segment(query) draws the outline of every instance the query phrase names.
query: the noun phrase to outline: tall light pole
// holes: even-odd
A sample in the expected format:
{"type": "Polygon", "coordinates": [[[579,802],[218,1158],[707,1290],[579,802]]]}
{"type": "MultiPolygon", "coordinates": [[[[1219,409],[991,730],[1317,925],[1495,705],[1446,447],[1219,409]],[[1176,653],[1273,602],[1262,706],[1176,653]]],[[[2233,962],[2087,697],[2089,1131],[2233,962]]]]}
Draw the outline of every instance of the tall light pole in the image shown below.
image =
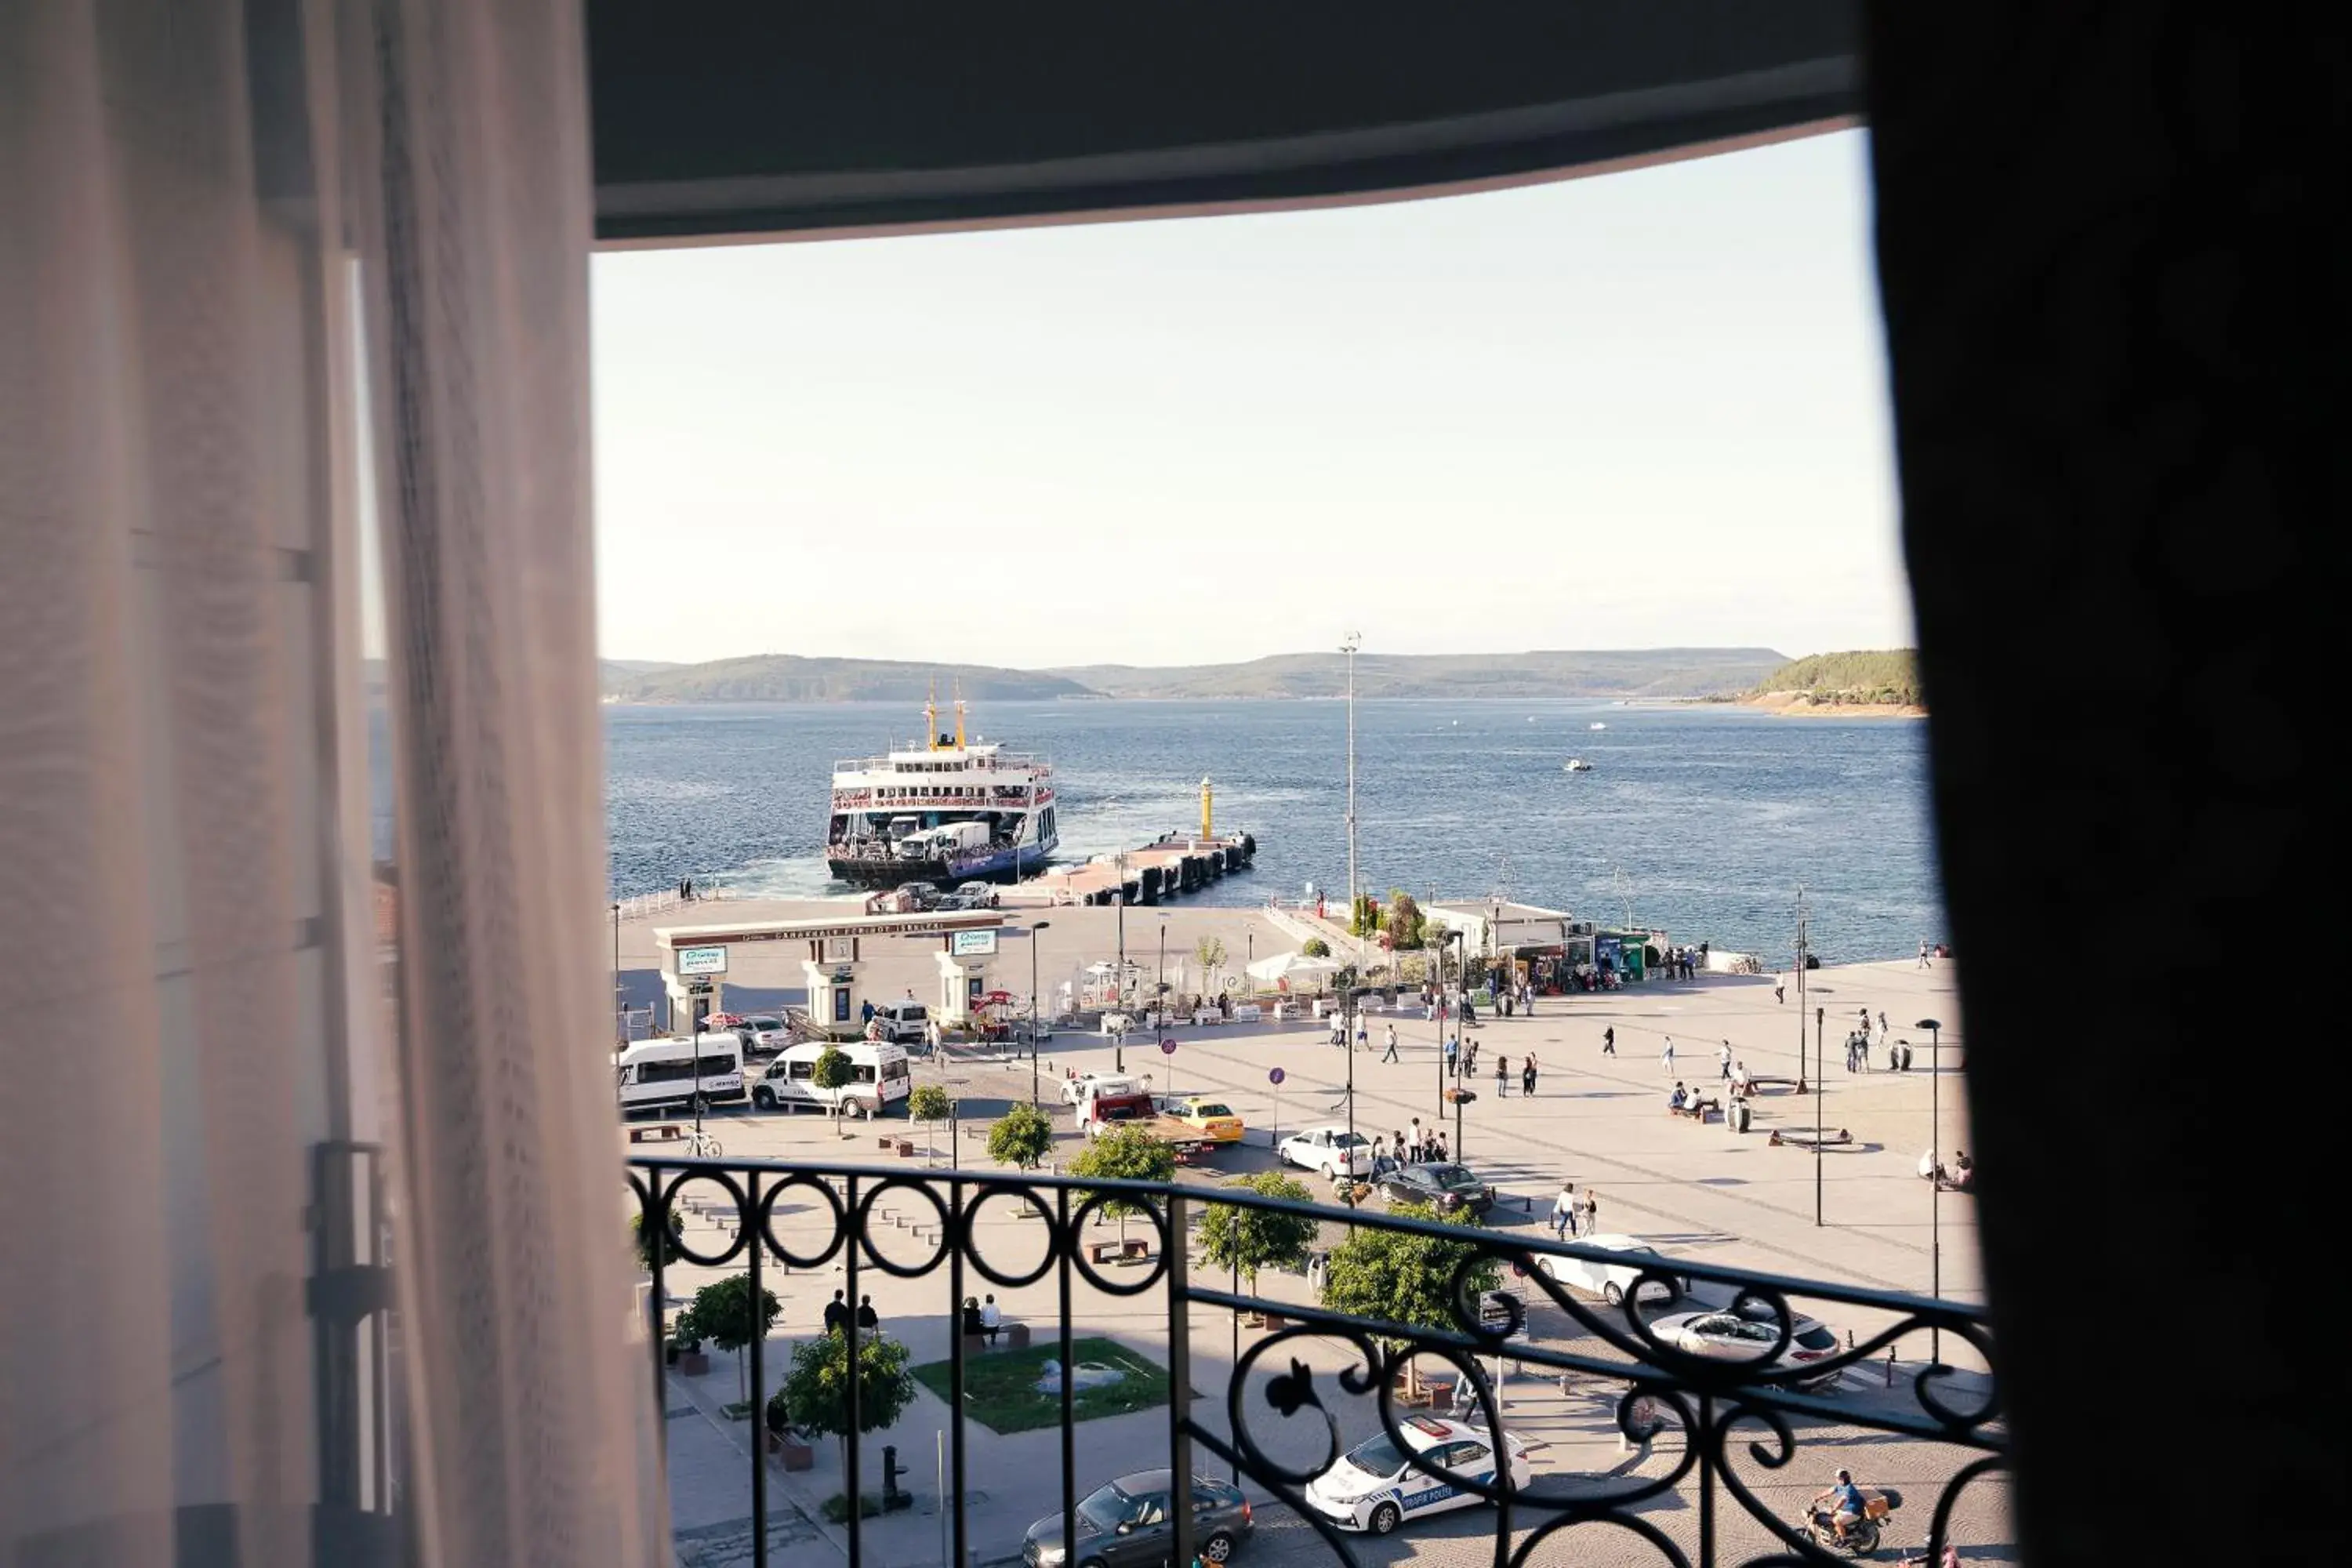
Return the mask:
{"type": "MultiPolygon", "coordinates": [[[[1931,1295],[1940,1299],[1940,1241],[1939,1204],[1941,1187],[1939,1088],[1940,1084],[1940,1020],[1923,1017],[1914,1026],[1927,1030],[1931,1036],[1931,1295]]],[[[1940,1327],[1931,1327],[1931,1357],[1940,1363],[1940,1327]]]]}
{"type": "Polygon", "coordinates": [[[1166,928],[1169,915],[1163,910],[1159,917],[1159,947],[1155,983],[1155,1010],[1158,1015],[1158,1027],[1164,1032],[1168,1027],[1167,987],[1164,980],[1166,928]]]}
{"type": "Polygon", "coordinates": [[[1031,1048],[1033,1086],[1032,1101],[1033,1109],[1040,1103],[1038,1058],[1038,933],[1052,927],[1051,921],[1039,921],[1030,926],[1033,980],[1030,996],[1031,1048]]]}
{"type": "Polygon", "coordinates": [[[1800,1037],[1800,1068],[1795,1092],[1801,1094],[1808,1092],[1805,1075],[1805,1033],[1804,1016],[1807,1001],[1807,965],[1809,944],[1809,908],[1802,884],[1796,890],[1796,933],[1795,962],[1798,973],[1800,1037]]]}
{"type": "Polygon", "coordinates": [[[1816,1136],[1814,1147],[1816,1173],[1816,1227],[1823,1226],[1823,1206],[1822,1140],[1824,1133],[1824,1102],[1826,1095],[1825,1050],[1825,1007],[1815,1007],[1814,1052],[1817,1072],[1814,1098],[1816,1109],[1816,1136]]]}
{"type": "Polygon", "coordinates": [[[1347,795],[1346,825],[1348,842],[1348,923],[1356,958],[1342,1006],[1343,1041],[1347,1060],[1346,1073],[1349,1141],[1349,1192],[1353,1191],[1352,1163],[1356,1134],[1354,1085],[1355,993],[1361,975],[1363,947],[1356,931],[1358,905],[1355,692],[1353,671],[1354,658],[1360,646],[1360,634],[1349,631],[1339,647],[1347,658],[1347,795]]]}
{"type": "Polygon", "coordinates": [[[627,1041],[625,1013],[621,985],[620,933],[621,905],[615,901],[611,907],[613,924],[613,954],[614,1005],[617,1047],[625,1047],[627,1041]]]}
{"type": "MultiPolygon", "coordinates": [[[[1118,1016],[1124,1017],[1131,1001],[1124,952],[1125,874],[1129,858],[1122,850],[1114,857],[1114,866],[1120,883],[1115,892],[1114,901],[1117,908],[1117,965],[1115,976],[1115,993],[1119,1009],[1118,1016]]],[[[1114,1027],[1115,1071],[1123,1072],[1123,1049],[1124,1027],[1114,1027]]]]}

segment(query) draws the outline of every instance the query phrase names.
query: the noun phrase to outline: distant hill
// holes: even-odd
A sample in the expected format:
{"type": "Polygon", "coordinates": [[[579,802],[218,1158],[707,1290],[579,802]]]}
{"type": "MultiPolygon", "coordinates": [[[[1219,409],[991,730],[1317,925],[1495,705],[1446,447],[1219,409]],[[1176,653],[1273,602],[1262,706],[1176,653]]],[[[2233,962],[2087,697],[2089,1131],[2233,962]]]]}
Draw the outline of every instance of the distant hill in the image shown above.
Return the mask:
{"type": "Polygon", "coordinates": [[[1744,694],[1747,699],[1758,700],[1799,695],[1816,706],[1841,707],[1868,706],[1917,708],[1925,705],[1916,670],[1916,649],[1852,651],[1819,654],[1791,661],[1772,671],[1744,694]]]}
{"type": "MultiPolygon", "coordinates": [[[[1727,696],[1741,692],[1787,660],[1769,648],[1660,648],[1623,650],[1544,650],[1507,654],[1433,656],[1360,654],[1356,660],[1356,691],[1362,698],[1615,699],[1727,696]]],[[[1275,656],[1242,663],[1181,667],[1088,666],[1058,668],[1050,672],[1111,697],[1232,699],[1326,698],[1345,695],[1348,661],[1337,651],[1275,656]]]]}
{"type": "Polygon", "coordinates": [[[994,668],[866,659],[771,655],[656,668],[643,672],[615,674],[608,663],[604,674],[605,693],[621,700],[651,703],[774,701],[806,702],[875,700],[920,702],[935,690],[944,701],[960,683],[962,696],[976,700],[1033,700],[1092,695],[1084,686],[1060,676],[994,668]]]}

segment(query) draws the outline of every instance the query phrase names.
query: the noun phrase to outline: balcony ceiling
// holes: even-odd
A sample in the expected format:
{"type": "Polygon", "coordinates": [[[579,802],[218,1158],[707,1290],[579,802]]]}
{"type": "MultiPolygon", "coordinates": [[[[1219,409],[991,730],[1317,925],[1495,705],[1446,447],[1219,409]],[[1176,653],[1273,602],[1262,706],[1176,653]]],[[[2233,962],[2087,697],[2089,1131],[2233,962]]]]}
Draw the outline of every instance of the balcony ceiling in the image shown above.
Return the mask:
{"type": "Polygon", "coordinates": [[[1202,0],[1179,5],[969,5],[894,0],[845,6],[649,5],[641,0],[588,0],[598,237],[613,245],[1032,221],[1081,213],[1237,208],[1538,179],[1602,164],[1673,158],[1714,144],[1784,137],[1848,122],[1860,109],[1857,15],[1849,0],[1573,0],[1549,5],[1454,7],[1377,0],[1202,0]]]}

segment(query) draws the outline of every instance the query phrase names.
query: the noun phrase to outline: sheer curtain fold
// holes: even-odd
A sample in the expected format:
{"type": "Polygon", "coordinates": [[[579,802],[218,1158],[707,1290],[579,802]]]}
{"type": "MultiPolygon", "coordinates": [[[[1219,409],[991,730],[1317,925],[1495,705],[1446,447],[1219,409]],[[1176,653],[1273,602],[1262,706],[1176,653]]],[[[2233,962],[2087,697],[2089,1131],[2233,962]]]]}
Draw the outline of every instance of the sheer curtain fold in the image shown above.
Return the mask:
{"type": "Polygon", "coordinates": [[[653,1421],[629,1325],[615,1139],[601,1079],[602,753],[594,684],[587,404],[589,184],[580,15],[567,0],[32,0],[0,6],[0,1563],[123,1564],[356,1561],[398,1538],[425,1563],[651,1563],[667,1556],[653,1421]],[[364,919],[373,859],[359,638],[359,504],[366,494],[383,536],[387,670],[402,1029],[382,1028],[378,934],[364,919]],[[337,1155],[381,1142],[393,1152],[400,1354],[369,1362],[333,1263],[373,1257],[322,1174],[337,1155]]]}

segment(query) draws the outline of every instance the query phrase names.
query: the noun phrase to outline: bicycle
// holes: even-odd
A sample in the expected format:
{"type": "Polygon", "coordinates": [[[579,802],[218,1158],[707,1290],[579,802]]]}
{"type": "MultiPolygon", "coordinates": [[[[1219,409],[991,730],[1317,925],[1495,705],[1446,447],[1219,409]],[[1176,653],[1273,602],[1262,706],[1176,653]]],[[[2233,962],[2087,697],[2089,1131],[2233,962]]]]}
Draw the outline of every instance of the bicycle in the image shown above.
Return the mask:
{"type": "Polygon", "coordinates": [[[720,1157],[723,1152],[719,1140],[710,1132],[698,1129],[688,1133],[685,1138],[686,1152],[689,1157],[700,1159],[715,1159],[720,1157]]]}

